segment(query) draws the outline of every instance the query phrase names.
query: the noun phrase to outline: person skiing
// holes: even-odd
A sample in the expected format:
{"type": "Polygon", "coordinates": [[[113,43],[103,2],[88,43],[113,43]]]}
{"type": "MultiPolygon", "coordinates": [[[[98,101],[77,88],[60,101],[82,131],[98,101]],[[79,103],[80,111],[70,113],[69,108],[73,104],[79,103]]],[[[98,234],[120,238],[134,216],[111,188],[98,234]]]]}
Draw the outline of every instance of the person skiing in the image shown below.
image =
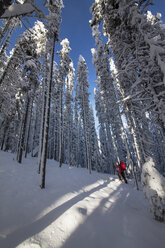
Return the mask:
{"type": "Polygon", "coordinates": [[[123,178],[125,183],[127,184],[128,183],[124,172],[126,168],[125,164],[122,162],[118,163],[120,162],[116,162],[117,169],[116,167],[116,169],[118,173],[119,180],[122,181],[122,177],[123,178]]]}

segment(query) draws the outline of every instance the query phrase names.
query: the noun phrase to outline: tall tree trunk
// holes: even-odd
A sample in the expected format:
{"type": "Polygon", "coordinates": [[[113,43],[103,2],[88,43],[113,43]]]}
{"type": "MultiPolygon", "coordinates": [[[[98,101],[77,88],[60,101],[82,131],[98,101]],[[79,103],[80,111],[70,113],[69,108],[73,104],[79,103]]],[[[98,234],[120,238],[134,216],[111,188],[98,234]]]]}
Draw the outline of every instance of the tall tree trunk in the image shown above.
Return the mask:
{"type": "Polygon", "coordinates": [[[19,145],[18,152],[18,156],[17,158],[19,163],[23,162],[22,161],[22,157],[24,144],[24,140],[26,128],[28,113],[29,103],[29,99],[28,95],[26,100],[25,107],[25,111],[23,119],[22,127],[20,132],[21,132],[19,145]]]}
{"type": "Polygon", "coordinates": [[[31,143],[31,157],[32,157],[35,155],[33,154],[35,141],[36,134],[37,120],[37,110],[35,110],[35,114],[33,115],[35,115],[34,120],[34,124],[32,136],[31,143]]]}
{"type": "Polygon", "coordinates": [[[115,141],[113,140],[110,130],[110,126],[109,121],[106,121],[105,124],[107,137],[108,141],[107,143],[108,153],[109,153],[108,156],[108,161],[109,161],[107,165],[107,168],[108,172],[112,173],[113,169],[110,166],[111,163],[113,167],[113,164],[114,166],[115,161],[119,159],[119,157],[115,141]],[[116,155],[115,153],[116,151],[116,155]]]}
{"type": "Polygon", "coordinates": [[[45,184],[46,166],[47,155],[48,139],[49,125],[50,111],[51,93],[51,89],[53,78],[53,70],[54,52],[55,48],[56,34],[54,33],[53,41],[52,45],[52,49],[50,59],[50,75],[48,83],[46,107],[45,118],[44,130],[43,141],[42,157],[41,162],[42,173],[41,178],[41,187],[42,189],[45,188],[45,184]]]}
{"type": "Polygon", "coordinates": [[[62,93],[63,89],[63,82],[61,82],[62,86],[61,84],[60,97],[60,123],[59,138],[59,167],[62,167],[62,164],[63,160],[62,162],[63,147],[62,148],[63,144],[63,91],[62,93]]]}
{"type": "Polygon", "coordinates": [[[86,109],[84,100],[84,96],[83,99],[83,118],[84,132],[85,140],[86,152],[87,168],[88,168],[90,175],[91,173],[91,158],[89,144],[90,143],[89,140],[89,136],[88,129],[89,131],[89,126],[87,122],[87,114],[85,110],[86,109]]]}
{"type": "Polygon", "coordinates": [[[6,118],[4,130],[2,140],[1,146],[1,150],[3,150],[5,141],[6,133],[8,129],[9,122],[8,118],[6,118]]]}
{"type": "MultiPolygon", "coordinates": [[[[47,80],[45,77],[45,81],[43,86],[43,90],[42,105],[42,111],[41,122],[40,133],[39,144],[38,159],[38,174],[40,174],[41,168],[42,151],[43,147],[43,142],[45,123],[45,118],[46,106],[47,92],[46,94],[47,86],[47,80]]],[[[46,61],[46,58],[45,59],[46,61]]]]}
{"type": "Polygon", "coordinates": [[[78,119],[77,117],[76,124],[76,129],[77,131],[76,135],[77,133],[76,139],[77,137],[76,148],[76,165],[78,168],[79,164],[79,159],[80,145],[80,130],[78,120],[78,119]]]}
{"type": "Polygon", "coordinates": [[[58,117],[58,106],[56,102],[55,112],[54,121],[54,144],[53,159],[55,160],[59,159],[58,158],[57,154],[59,153],[58,150],[58,122],[59,124],[58,117]]]}
{"type": "Polygon", "coordinates": [[[127,153],[127,160],[130,162],[133,176],[135,181],[136,189],[139,190],[138,182],[136,173],[134,167],[133,161],[131,153],[129,149],[129,146],[126,134],[124,130],[124,128],[123,126],[124,137],[127,153]]]}
{"type": "Polygon", "coordinates": [[[34,98],[34,90],[30,101],[29,116],[28,127],[27,131],[27,135],[25,147],[25,159],[27,157],[28,149],[29,140],[30,134],[31,123],[32,117],[33,102],[34,98]]]}

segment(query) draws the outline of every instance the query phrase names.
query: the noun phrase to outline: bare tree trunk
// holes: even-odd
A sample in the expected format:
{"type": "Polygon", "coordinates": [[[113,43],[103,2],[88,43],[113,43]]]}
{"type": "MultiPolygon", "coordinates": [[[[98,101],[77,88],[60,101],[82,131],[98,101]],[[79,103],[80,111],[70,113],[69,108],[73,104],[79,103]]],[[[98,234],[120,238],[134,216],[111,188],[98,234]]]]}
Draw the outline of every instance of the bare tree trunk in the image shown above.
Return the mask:
{"type": "Polygon", "coordinates": [[[51,89],[53,78],[53,70],[54,52],[55,48],[56,34],[54,33],[53,41],[52,45],[52,49],[50,59],[50,75],[48,83],[46,107],[45,118],[44,130],[43,141],[42,157],[41,162],[42,173],[41,178],[41,187],[42,189],[45,188],[45,184],[46,166],[47,155],[48,139],[49,125],[50,111],[51,93],[51,89]]]}
{"type": "Polygon", "coordinates": [[[84,131],[85,141],[86,151],[87,167],[88,168],[90,175],[91,173],[91,158],[90,153],[89,142],[90,144],[89,139],[89,135],[88,130],[89,126],[87,122],[87,114],[85,110],[85,106],[84,97],[83,99],[83,119],[84,131]]]}
{"type": "Polygon", "coordinates": [[[20,132],[21,132],[20,140],[18,150],[18,156],[17,158],[19,163],[23,162],[22,161],[22,157],[24,144],[24,140],[26,128],[28,113],[29,103],[29,99],[28,95],[26,100],[25,107],[25,111],[23,119],[22,127],[20,132]]]}
{"type": "MultiPolygon", "coordinates": [[[[63,92],[63,88],[61,85],[60,96],[60,124],[59,139],[59,167],[62,167],[62,161],[63,163],[62,159],[63,147],[62,148],[63,142],[63,97],[62,90],[63,92]]],[[[63,82],[60,83],[63,85],[63,82]]]]}
{"type": "Polygon", "coordinates": [[[1,150],[3,150],[5,141],[6,133],[8,129],[9,122],[8,117],[5,122],[5,125],[3,134],[1,146],[1,150]]]}
{"type": "MultiPolygon", "coordinates": [[[[132,156],[130,152],[128,142],[127,137],[124,131],[124,136],[125,142],[127,153],[127,158],[129,161],[131,165],[132,173],[135,181],[136,189],[139,190],[138,182],[136,173],[134,167],[132,156]]],[[[123,128],[124,130],[124,127],[123,128]]]]}
{"type": "MultiPolygon", "coordinates": [[[[47,84],[47,80],[45,77],[45,84],[43,86],[43,92],[42,107],[42,113],[41,122],[40,133],[39,144],[38,159],[38,174],[40,174],[41,168],[41,162],[42,154],[43,144],[44,130],[45,126],[44,128],[45,120],[46,104],[47,95],[46,97],[47,84]]],[[[45,59],[46,61],[46,58],[45,59]]]]}
{"type": "Polygon", "coordinates": [[[54,137],[54,144],[53,159],[55,160],[59,159],[57,158],[58,156],[57,157],[58,151],[58,122],[59,124],[58,117],[58,106],[56,102],[55,112],[54,121],[54,135],[53,133],[54,137]]]}
{"type": "Polygon", "coordinates": [[[28,149],[29,139],[30,135],[30,131],[32,116],[33,103],[34,97],[34,91],[33,94],[31,98],[29,112],[29,119],[28,124],[27,135],[25,147],[25,159],[27,157],[28,149]]]}
{"type": "MultiPolygon", "coordinates": [[[[75,114],[75,121],[76,137],[76,155],[75,153],[76,167],[80,166],[79,165],[79,146],[80,140],[79,142],[80,138],[80,136],[79,132],[80,134],[79,123],[78,113],[77,100],[77,95],[75,98],[75,108],[74,106],[75,112],[74,110],[75,114]]],[[[76,90],[77,92],[77,89],[76,90]]]]}
{"type": "Polygon", "coordinates": [[[55,160],[57,160],[56,152],[57,150],[57,138],[56,127],[56,123],[55,121],[54,130],[54,145],[53,158],[55,160]]]}
{"type": "Polygon", "coordinates": [[[109,164],[112,164],[112,166],[114,165],[116,158],[115,158],[116,156],[119,161],[119,157],[115,141],[112,138],[112,136],[110,130],[110,125],[106,120],[105,124],[107,137],[108,140],[107,145],[109,156],[108,155],[109,159],[108,158],[109,162],[107,165],[108,167],[109,165],[109,169],[107,167],[108,171],[110,169],[110,171],[108,172],[112,173],[113,169],[114,168],[111,168],[109,164]],[[116,151],[116,155],[115,157],[115,153],[116,151]],[[115,152],[114,150],[115,148],[115,152]]]}
{"type": "Polygon", "coordinates": [[[35,118],[34,122],[34,126],[33,131],[31,142],[31,157],[35,156],[34,155],[33,153],[35,140],[36,134],[35,136],[36,132],[37,120],[37,109],[35,112],[35,117],[33,118],[35,118]]]}

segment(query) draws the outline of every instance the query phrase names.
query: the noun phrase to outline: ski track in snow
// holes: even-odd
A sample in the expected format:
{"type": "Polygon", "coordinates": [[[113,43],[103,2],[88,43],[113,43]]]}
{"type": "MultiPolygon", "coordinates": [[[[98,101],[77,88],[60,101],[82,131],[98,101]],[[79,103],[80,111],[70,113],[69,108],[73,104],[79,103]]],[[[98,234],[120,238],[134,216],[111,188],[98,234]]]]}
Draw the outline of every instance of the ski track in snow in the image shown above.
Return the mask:
{"type": "Polygon", "coordinates": [[[148,209],[148,203],[144,196],[142,191],[136,191],[131,180],[128,185],[119,182],[118,177],[105,174],[94,172],[90,175],[86,169],[71,167],[70,169],[66,164],[61,168],[58,167],[58,163],[48,159],[46,178],[46,189],[40,190],[40,175],[37,174],[37,159],[32,158],[24,159],[22,164],[18,164],[15,159],[15,154],[0,152],[0,248],[82,248],[86,247],[95,248],[130,248],[128,247],[137,248],[164,248],[165,240],[165,223],[161,223],[154,220],[151,216],[148,209]]]}

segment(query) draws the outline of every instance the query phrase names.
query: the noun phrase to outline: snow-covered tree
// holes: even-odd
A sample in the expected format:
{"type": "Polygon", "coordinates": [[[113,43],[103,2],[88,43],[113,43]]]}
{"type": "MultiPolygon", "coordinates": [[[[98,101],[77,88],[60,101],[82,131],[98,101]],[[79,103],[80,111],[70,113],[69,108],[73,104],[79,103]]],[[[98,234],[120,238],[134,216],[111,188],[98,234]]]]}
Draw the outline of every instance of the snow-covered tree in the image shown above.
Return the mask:
{"type": "Polygon", "coordinates": [[[80,159],[80,130],[81,132],[80,127],[80,118],[78,104],[78,88],[76,84],[75,90],[74,107],[74,125],[73,142],[73,147],[75,163],[77,167],[79,166],[80,162],[79,157],[80,159]]]}
{"type": "MultiPolygon", "coordinates": [[[[22,97],[22,118],[20,130],[20,138],[18,142],[18,155],[17,157],[19,162],[21,163],[22,157],[22,152],[24,148],[24,138],[26,129],[29,107],[30,107],[32,113],[33,102],[36,86],[38,81],[39,73],[39,62],[38,60],[43,54],[45,43],[45,36],[46,30],[42,22],[36,22],[33,28],[27,31],[21,36],[7,65],[1,79],[2,83],[4,83],[4,81],[9,79],[9,72],[13,71],[17,68],[21,68],[22,64],[24,67],[21,77],[21,85],[18,84],[17,80],[15,80],[14,84],[17,90],[17,95],[22,94],[21,99],[22,97]]],[[[30,125],[29,128],[30,131],[30,125]]]]}
{"type": "MultiPolygon", "coordinates": [[[[6,107],[2,110],[3,114],[6,113],[7,119],[11,116],[11,109],[12,111],[12,117],[10,121],[12,128],[12,135],[8,134],[8,139],[10,144],[17,144],[17,160],[21,163],[23,150],[25,149],[25,157],[31,149],[30,145],[31,129],[31,125],[34,112],[33,108],[35,104],[35,94],[39,82],[40,66],[40,60],[43,56],[46,50],[46,35],[47,31],[43,23],[39,21],[34,23],[34,27],[24,32],[20,37],[12,51],[10,57],[7,57],[6,61],[3,65],[0,82],[1,82],[0,91],[2,90],[3,94],[3,103],[6,104],[4,100],[8,95],[8,101],[11,97],[12,101],[8,106],[10,110],[6,112],[6,107]]],[[[16,147],[12,145],[10,148],[12,151],[16,151],[16,147]]]]}
{"type": "Polygon", "coordinates": [[[49,158],[52,159],[58,160],[59,150],[59,146],[58,142],[59,138],[59,85],[57,79],[58,81],[58,74],[59,72],[57,63],[54,60],[53,78],[52,92],[51,101],[51,110],[50,121],[49,140],[48,146],[49,154],[49,158]]]}
{"type": "MultiPolygon", "coordinates": [[[[70,67],[71,60],[69,56],[69,53],[71,49],[69,46],[69,42],[68,39],[64,39],[61,43],[62,48],[60,52],[59,50],[60,62],[60,64],[58,80],[59,85],[60,103],[59,109],[60,108],[59,114],[60,112],[59,125],[59,163],[59,167],[63,166],[62,165],[63,159],[63,146],[64,124],[63,122],[64,116],[63,117],[64,112],[63,108],[64,104],[64,88],[65,78],[71,68],[70,67]]],[[[67,81],[67,78],[66,79],[67,81]]]]}
{"type": "Polygon", "coordinates": [[[98,119],[99,125],[99,145],[101,161],[101,171],[106,172],[108,172],[110,167],[110,160],[109,147],[110,143],[108,142],[106,130],[105,121],[104,106],[103,106],[101,98],[99,89],[95,88],[94,91],[95,103],[96,115],[98,119]]]}
{"type": "Polygon", "coordinates": [[[73,156],[74,158],[73,151],[73,97],[74,79],[75,74],[74,72],[75,70],[73,66],[73,62],[70,62],[69,69],[69,71],[66,77],[65,82],[65,114],[64,112],[65,120],[65,147],[66,147],[65,151],[66,155],[65,154],[66,159],[66,163],[70,164],[71,166],[73,163],[73,156]]]}
{"type": "Polygon", "coordinates": [[[83,122],[84,136],[85,140],[86,152],[86,159],[87,167],[89,171],[90,174],[91,172],[91,159],[90,140],[90,127],[89,114],[90,110],[89,105],[89,95],[88,88],[89,90],[88,75],[88,71],[86,62],[82,55],[81,56],[80,54],[77,68],[77,72],[78,90],[78,100],[80,108],[80,115],[83,122]]]}

